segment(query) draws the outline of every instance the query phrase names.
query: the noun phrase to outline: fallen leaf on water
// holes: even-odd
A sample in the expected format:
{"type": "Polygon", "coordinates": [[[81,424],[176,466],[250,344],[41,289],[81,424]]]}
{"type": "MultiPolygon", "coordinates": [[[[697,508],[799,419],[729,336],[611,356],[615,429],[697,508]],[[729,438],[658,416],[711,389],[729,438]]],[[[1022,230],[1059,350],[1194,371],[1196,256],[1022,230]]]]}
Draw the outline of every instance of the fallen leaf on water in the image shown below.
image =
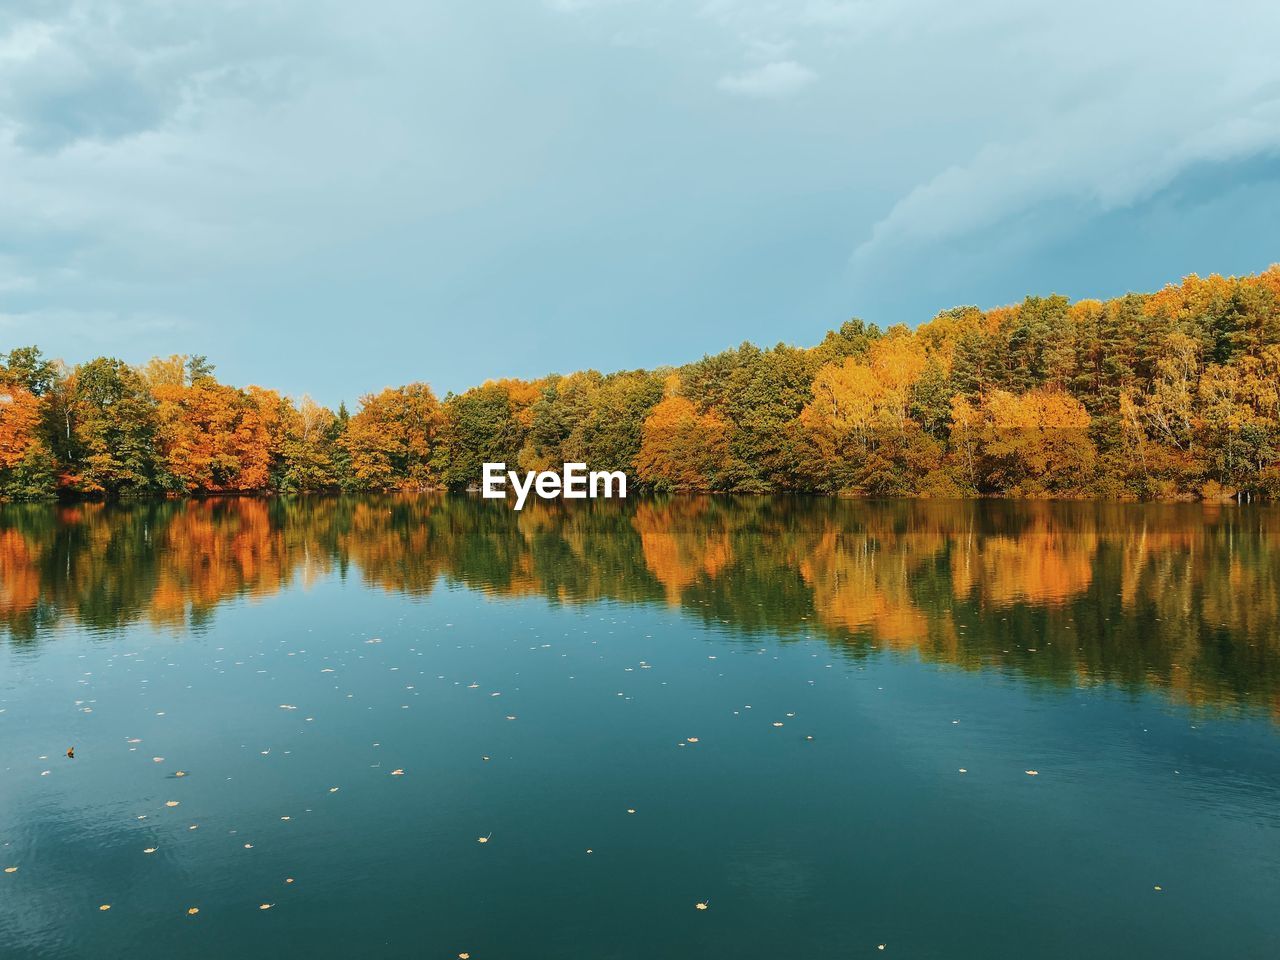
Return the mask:
{"type": "Polygon", "coordinates": [[[166,801],[166,807],[175,807],[179,805],[180,801],[169,800],[171,801],[166,801]]]}
{"type": "Polygon", "coordinates": [[[290,877],[285,879],[285,884],[290,884],[294,883],[294,878],[290,877]]]}
{"type": "Polygon", "coordinates": [[[200,911],[198,907],[191,907],[187,909],[187,914],[193,916],[199,913],[200,911]]]}
{"type": "Polygon", "coordinates": [[[703,911],[709,909],[709,901],[704,901],[702,902],[696,902],[694,907],[698,910],[703,911]]]}
{"type": "Polygon", "coordinates": [[[273,905],[269,903],[264,903],[259,906],[259,910],[269,910],[273,905]]]}
{"type": "Polygon", "coordinates": [[[1037,776],[1039,771],[1030,769],[1025,771],[1026,775],[1031,776],[1037,776]]]}
{"type": "Polygon", "coordinates": [[[783,722],[774,721],[772,725],[775,727],[781,727],[784,725],[783,722]]]}
{"type": "Polygon", "coordinates": [[[143,853],[146,854],[154,854],[158,848],[154,847],[144,848],[143,853]]]}
{"type": "Polygon", "coordinates": [[[405,771],[401,768],[398,768],[390,772],[392,776],[403,776],[405,771]]]}
{"type": "Polygon", "coordinates": [[[685,739],[689,743],[698,743],[700,738],[696,737],[689,737],[685,739]]]}
{"type": "Polygon", "coordinates": [[[111,904],[102,904],[98,909],[103,912],[109,911],[111,908],[111,904]]]}
{"type": "Polygon", "coordinates": [[[492,832],[488,835],[483,837],[477,837],[477,842],[483,844],[488,843],[492,836],[492,832]]]}
{"type": "Polygon", "coordinates": [[[179,770],[175,772],[174,776],[179,778],[184,777],[187,775],[185,771],[179,770]]]}
{"type": "Polygon", "coordinates": [[[8,874],[16,873],[18,870],[18,866],[10,866],[5,868],[4,867],[4,872],[8,874]]]}
{"type": "Polygon", "coordinates": [[[635,814],[636,812],[637,811],[633,808],[628,808],[627,811],[628,814],[635,814]]]}
{"type": "Polygon", "coordinates": [[[458,954],[459,960],[469,960],[470,956],[469,952],[463,952],[458,954]]]}
{"type": "Polygon", "coordinates": [[[250,843],[246,843],[243,845],[244,849],[253,849],[254,844],[250,843]]]}
{"type": "Polygon", "coordinates": [[[339,791],[339,787],[335,786],[328,789],[330,793],[335,793],[339,791]]]}

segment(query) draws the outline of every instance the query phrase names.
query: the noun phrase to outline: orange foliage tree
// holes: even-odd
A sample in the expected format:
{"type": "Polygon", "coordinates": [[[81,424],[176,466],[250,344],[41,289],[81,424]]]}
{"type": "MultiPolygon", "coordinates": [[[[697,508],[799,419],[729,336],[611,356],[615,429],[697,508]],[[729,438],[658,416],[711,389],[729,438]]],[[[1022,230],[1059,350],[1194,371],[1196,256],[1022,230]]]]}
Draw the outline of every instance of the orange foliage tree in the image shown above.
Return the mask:
{"type": "Polygon", "coordinates": [[[722,468],[728,455],[728,425],[713,413],[700,413],[691,401],[684,397],[672,395],[662,400],[644,422],[640,450],[637,459],[638,478],[656,489],[670,491],[705,491],[714,489],[717,471],[722,468]]]}
{"type": "Polygon", "coordinates": [[[163,383],[153,388],[159,407],[158,441],[165,468],[179,488],[188,492],[201,491],[221,492],[259,490],[268,486],[272,439],[257,396],[206,378],[188,386],[163,383]]]}
{"type": "Polygon", "coordinates": [[[33,499],[45,496],[53,489],[54,460],[42,434],[42,407],[40,398],[18,384],[0,381],[0,500],[16,500],[33,499]]]}

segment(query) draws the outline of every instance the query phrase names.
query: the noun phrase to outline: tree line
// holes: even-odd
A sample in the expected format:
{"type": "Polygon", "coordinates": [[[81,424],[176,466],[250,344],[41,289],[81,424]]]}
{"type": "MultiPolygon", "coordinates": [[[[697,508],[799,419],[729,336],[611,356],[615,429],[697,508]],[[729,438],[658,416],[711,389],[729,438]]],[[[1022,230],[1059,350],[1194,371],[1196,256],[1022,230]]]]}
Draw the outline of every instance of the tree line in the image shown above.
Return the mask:
{"type": "Polygon", "coordinates": [[[1011,307],[955,307],[912,329],[850,320],[811,348],[743,346],[678,367],[604,374],[591,370],[533,380],[499,379],[440,399],[422,382],[363,396],[355,414],[254,387],[221,384],[204,356],[157,358],[138,368],[105,356],[70,368],[27,346],[0,355],[0,500],[36,500],[64,496],[116,498],[209,493],[461,489],[477,484],[485,460],[542,471],[580,460],[594,469],[625,471],[640,489],[671,492],[812,493],[873,497],[1095,497],[1121,499],[1207,499],[1280,494],[1280,264],[1254,276],[1189,278],[1152,294],[1133,293],[1103,301],[1031,296],[1011,307]]]}

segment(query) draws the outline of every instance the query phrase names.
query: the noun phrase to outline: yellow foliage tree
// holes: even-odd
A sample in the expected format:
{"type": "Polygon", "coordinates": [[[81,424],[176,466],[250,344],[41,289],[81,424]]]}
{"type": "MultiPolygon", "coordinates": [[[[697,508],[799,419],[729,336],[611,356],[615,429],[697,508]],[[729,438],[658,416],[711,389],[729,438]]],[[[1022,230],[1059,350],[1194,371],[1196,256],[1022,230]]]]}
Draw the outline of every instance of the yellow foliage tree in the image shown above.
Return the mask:
{"type": "Polygon", "coordinates": [[[344,440],[350,459],[352,473],[359,485],[380,489],[403,488],[427,489],[439,485],[438,472],[431,461],[442,422],[442,414],[439,402],[427,384],[416,383],[397,388],[388,388],[375,395],[367,395],[361,399],[361,410],[351,418],[344,440]]]}

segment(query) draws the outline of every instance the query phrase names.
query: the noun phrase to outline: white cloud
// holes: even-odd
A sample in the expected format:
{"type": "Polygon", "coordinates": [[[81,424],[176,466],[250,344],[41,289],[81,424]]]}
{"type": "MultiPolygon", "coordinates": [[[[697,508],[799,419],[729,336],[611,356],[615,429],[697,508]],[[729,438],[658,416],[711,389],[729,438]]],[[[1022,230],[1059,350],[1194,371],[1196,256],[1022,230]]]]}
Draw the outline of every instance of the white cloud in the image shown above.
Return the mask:
{"type": "Polygon", "coordinates": [[[139,360],[155,351],[149,345],[164,337],[189,330],[189,325],[180,318],[168,315],[98,310],[84,310],[52,308],[13,313],[0,311],[0,338],[9,345],[46,344],[51,336],[56,342],[71,342],[103,352],[133,352],[139,360]]]}
{"type": "Polygon", "coordinates": [[[736,95],[767,99],[780,99],[794,95],[815,81],[817,76],[812,70],[792,60],[770,62],[754,69],[721,77],[717,83],[718,88],[725,92],[736,95]]]}
{"type": "Polygon", "coordinates": [[[555,11],[563,13],[575,13],[587,10],[617,6],[637,2],[637,0],[546,0],[546,5],[555,11]]]}
{"type": "MultiPolygon", "coordinates": [[[[1234,0],[1230,13],[1197,0],[1170,0],[1157,18],[1139,0],[1082,0],[1070,5],[988,0],[503,0],[478,5],[396,0],[365,6],[330,0],[0,0],[0,292],[7,338],[20,326],[47,328],[48,347],[70,355],[82,338],[153,337],[152,316],[192,318],[182,336],[217,330],[228,345],[264,315],[338,337],[362,311],[477,319],[477,290],[520,290],[516,307],[494,295],[490,316],[577,315],[566,294],[580,276],[618,277],[618,299],[678,316],[681,329],[740,323],[732,316],[689,321],[690,301],[729,290],[673,277],[672,266],[640,270],[673,219],[706,266],[751,261],[765,237],[799,237],[812,246],[790,253],[852,305],[962,249],[977,278],[1000,258],[978,241],[1020,225],[1031,242],[1046,242],[1108,211],[1139,203],[1198,168],[1280,153],[1280,6],[1272,0],[1234,0]],[[524,287],[488,280],[534,263],[524,287]],[[727,96],[776,101],[776,109],[742,111],[727,96]]],[[[741,290],[779,290],[803,271],[795,264],[748,278],[741,290]]],[[[500,341],[517,344],[523,327],[513,318],[500,341]]],[[[694,348],[670,341],[671,357],[694,348]]]]}
{"type": "MultiPolygon", "coordinates": [[[[846,142],[860,142],[860,159],[874,166],[875,186],[866,192],[884,198],[878,217],[849,231],[855,264],[867,267],[880,258],[910,257],[924,245],[956,241],[1044,208],[1071,209],[1072,216],[1041,221],[1043,235],[1148,198],[1202,164],[1224,163],[1280,151],[1280,58],[1274,55],[1274,37],[1280,34],[1280,7],[1271,0],[1239,0],[1221,9],[1190,0],[1170,0],[1157,18],[1137,0],[1082,0],[1074,5],[1028,4],[1015,0],[895,0],[701,0],[665,17],[667,47],[701,59],[745,59],[750,68],[723,73],[716,86],[730,95],[781,99],[797,94],[822,75],[823,105],[843,111],[815,121],[830,133],[844,126],[846,142]],[[863,137],[873,127],[881,132],[874,141],[863,137]]],[[[647,7],[613,11],[617,22],[646,19],[647,7]]],[[[852,169],[847,191],[864,189],[852,169]]]]}
{"type": "Polygon", "coordinates": [[[1002,121],[997,110],[973,104],[975,127],[987,137],[966,151],[939,151],[937,169],[908,188],[873,226],[854,252],[854,264],[873,270],[875,262],[938,243],[960,240],[1055,203],[1072,210],[1075,220],[1100,215],[1144,201],[1201,165],[1233,162],[1280,151],[1280,64],[1260,36],[1280,28],[1280,8],[1258,2],[1252,12],[1219,19],[1202,7],[1194,31],[1184,16],[1146,20],[1102,2],[1082,17],[1091,23],[1092,48],[1072,43],[1072,23],[1051,17],[1024,20],[1010,13],[999,28],[1005,70],[1028,81],[1025,92],[1008,91],[1010,101],[1039,109],[1002,121]],[[1197,51],[1146,57],[1133,55],[1129,43],[1139,34],[1148,49],[1171,51],[1193,42],[1197,51]],[[1245,19],[1260,25],[1246,40],[1237,27],[1245,19]]]}

